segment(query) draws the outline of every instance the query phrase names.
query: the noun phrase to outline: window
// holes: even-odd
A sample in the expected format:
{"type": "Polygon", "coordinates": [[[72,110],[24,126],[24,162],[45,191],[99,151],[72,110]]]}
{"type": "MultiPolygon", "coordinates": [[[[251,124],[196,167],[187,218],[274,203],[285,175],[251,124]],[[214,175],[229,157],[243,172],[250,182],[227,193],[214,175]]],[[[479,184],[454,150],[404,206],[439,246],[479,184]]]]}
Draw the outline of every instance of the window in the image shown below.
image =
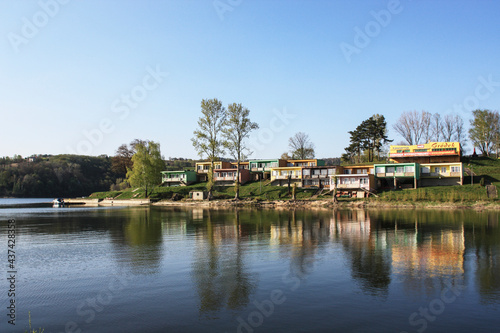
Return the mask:
{"type": "Polygon", "coordinates": [[[428,167],[421,167],[421,173],[430,173],[430,168],[428,167]]]}
{"type": "Polygon", "coordinates": [[[397,167],[396,170],[397,173],[404,173],[404,167],[400,166],[402,167],[397,167]]]}
{"type": "Polygon", "coordinates": [[[321,175],[327,175],[328,170],[326,169],[321,169],[321,175]]]}
{"type": "Polygon", "coordinates": [[[277,176],[278,174],[279,173],[275,170],[273,170],[272,173],[273,176],[277,176]]]}
{"type": "Polygon", "coordinates": [[[414,152],[427,152],[427,149],[415,149],[414,152]]]}
{"type": "Polygon", "coordinates": [[[360,184],[366,184],[364,185],[368,184],[368,178],[360,178],[360,184]]]}
{"type": "Polygon", "coordinates": [[[310,174],[310,169],[303,169],[303,174],[309,176],[310,174]]]}
{"type": "Polygon", "coordinates": [[[375,173],[376,171],[377,175],[379,173],[384,173],[384,167],[376,167],[375,173]]]}
{"type": "Polygon", "coordinates": [[[407,171],[405,172],[414,172],[414,166],[406,166],[405,170],[407,171]]]}
{"type": "Polygon", "coordinates": [[[439,173],[440,168],[439,167],[435,167],[434,170],[435,173],[439,173]]]}
{"type": "Polygon", "coordinates": [[[395,169],[394,167],[387,167],[386,172],[389,173],[394,173],[395,169]]]}
{"type": "Polygon", "coordinates": [[[460,172],[460,167],[458,166],[451,166],[451,172],[460,172]]]}
{"type": "Polygon", "coordinates": [[[328,175],[332,175],[335,174],[335,169],[331,168],[332,169],[328,169],[328,175]]]}
{"type": "Polygon", "coordinates": [[[446,173],[447,171],[446,172],[446,167],[441,167],[441,173],[446,173]]]}
{"type": "Polygon", "coordinates": [[[319,175],[320,174],[320,170],[316,169],[313,170],[313,175],[319,175]]]}

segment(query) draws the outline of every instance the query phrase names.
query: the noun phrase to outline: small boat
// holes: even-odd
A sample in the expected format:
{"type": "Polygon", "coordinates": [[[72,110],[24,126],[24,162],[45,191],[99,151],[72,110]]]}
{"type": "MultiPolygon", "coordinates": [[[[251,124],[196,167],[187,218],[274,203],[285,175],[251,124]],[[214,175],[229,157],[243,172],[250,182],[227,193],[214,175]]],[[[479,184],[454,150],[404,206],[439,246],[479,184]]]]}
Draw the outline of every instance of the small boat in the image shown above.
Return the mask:
{"type": "Polygon", "coordinates": [[[53,203],[53,207],[64,207],[65,203],[64,204],[64,199],[60,198],[57,198],[52,201],[53,203]]]}

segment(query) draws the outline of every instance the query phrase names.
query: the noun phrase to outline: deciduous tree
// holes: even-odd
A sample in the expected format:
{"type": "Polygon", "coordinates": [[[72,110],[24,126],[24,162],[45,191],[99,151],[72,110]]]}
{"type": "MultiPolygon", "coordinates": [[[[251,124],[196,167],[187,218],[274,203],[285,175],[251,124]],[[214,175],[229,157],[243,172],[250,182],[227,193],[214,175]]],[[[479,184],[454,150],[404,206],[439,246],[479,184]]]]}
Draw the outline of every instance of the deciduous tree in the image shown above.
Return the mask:
{"type": "Polygon", "coordinates": [[[478,110],[472,111],[474,118],[470,122],[469,137],[474,146],[479,148],[482,154],[488,157],[493,149],[498,147],[499,135],[500,125],[499,127],[500,117],[498,111],[482,110],[478,110]]]}
{"type": "Polygon", "coordinates": [[[393,126],[394,130],[405,140],[408,145],[413,145],[421,143],[422,138],[427,142],[430,137],[431,130],[430,132],[431,115],[429,112],[423,111],[419,112],[416,111],[404,112],[393,126]]]}
{"type": "Polygon", "coordinates": [[[240,104],[233,103],[228,106],[227,111],[227,119],[224,127],[222,131],[224,139],[223,145],[227,150],[236,160],[237,166],[235,188],[235,199],[239,200],[239,187],[240,183],[239,179],[240,171],[240,162],[252,153],[245,144],[244,140],[249,137],[251,131],[259,128],[258,124],[250,121],[249,116],[250,110],[244,107],[240,104]]]}
{"type": "Polygon", "coordinates": [[[160,144],[153,141],[144,141],[135,145],[135,149],[136,151],[132,158],[133,166],[127,173],[127,180],[131,186],[136,187],[144,188],[146,197],[149,197],[156,185],[159,185],[161,181],[161,171],[165,169],[165,164],[161,156],[160,148],[160,144]]]}
{"type": "Polygon", "coordinates": [[[224,141],[222,137],[222,131],[225,125],[227,116],[227,112],[221,101],[215,98],[213,99],[202,100],[201,107],[202,116],[198,119],[198,129],[194,131],[194,136],[191,140],[194,147],[202,158],[205,153],[211,163],[210,169],[208,175],[207,189],[209,198],[212,198],[213,186],[213,177],[214,161],[222,155],[224,151],[224,141]]]}
{"type": "Polygon", "coordinates": [[[310,140],[308,134],[301,132],[297,132],[293,137],[289,138],[289,148],[293,159],[311,159],[315,157],[314,144],[310,140]]]}

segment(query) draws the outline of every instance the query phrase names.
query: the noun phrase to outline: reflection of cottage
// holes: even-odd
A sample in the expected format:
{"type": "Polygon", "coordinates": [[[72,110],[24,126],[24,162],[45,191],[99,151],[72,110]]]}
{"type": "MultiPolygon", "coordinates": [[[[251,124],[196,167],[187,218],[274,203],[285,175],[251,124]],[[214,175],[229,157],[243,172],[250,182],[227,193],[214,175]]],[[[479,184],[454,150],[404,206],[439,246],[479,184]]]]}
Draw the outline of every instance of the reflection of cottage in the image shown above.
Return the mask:
{"type": "Polygon", "coordinates": [[[162,185],[167,186],[184,186],[189,185],[197,181],[197,177],[196,172],[187,170],[182,171],[161,171],[162,177],[162,185]]]}
{"type": "MultiPolygon", "coordinates": [[[[237,176],[237,172],[236,168],[232,168],[228,169],[218,169],[214,170],[214,181],[216,185],[229,186],[234,185],[237,176]]],[[[250,172],[248,169],[239,169],[239,180],[240,184],[244,184],[251,180],[250,172]]]]}

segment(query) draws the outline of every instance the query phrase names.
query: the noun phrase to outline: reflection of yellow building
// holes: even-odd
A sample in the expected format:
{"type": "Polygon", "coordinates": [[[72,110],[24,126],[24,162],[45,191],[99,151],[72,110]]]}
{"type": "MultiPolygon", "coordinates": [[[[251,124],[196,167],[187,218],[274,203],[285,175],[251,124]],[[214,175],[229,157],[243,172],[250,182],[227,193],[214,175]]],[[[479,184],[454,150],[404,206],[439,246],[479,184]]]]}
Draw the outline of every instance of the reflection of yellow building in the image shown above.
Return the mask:
{"type": "Polygon", "coordinates": [[[464,239],[464,231],[462,229],[443,231],[438,235],[433,234],[422,242],[417,244],[417,230],[410,232],[409,230],[397,231],[395,237],[395,243],[392,250],[393,271],[397,274],[410,275],[423,275],[430,277],[456,276],[464,273],[464,261],[463,257],[465,248],[464,239]]]}

